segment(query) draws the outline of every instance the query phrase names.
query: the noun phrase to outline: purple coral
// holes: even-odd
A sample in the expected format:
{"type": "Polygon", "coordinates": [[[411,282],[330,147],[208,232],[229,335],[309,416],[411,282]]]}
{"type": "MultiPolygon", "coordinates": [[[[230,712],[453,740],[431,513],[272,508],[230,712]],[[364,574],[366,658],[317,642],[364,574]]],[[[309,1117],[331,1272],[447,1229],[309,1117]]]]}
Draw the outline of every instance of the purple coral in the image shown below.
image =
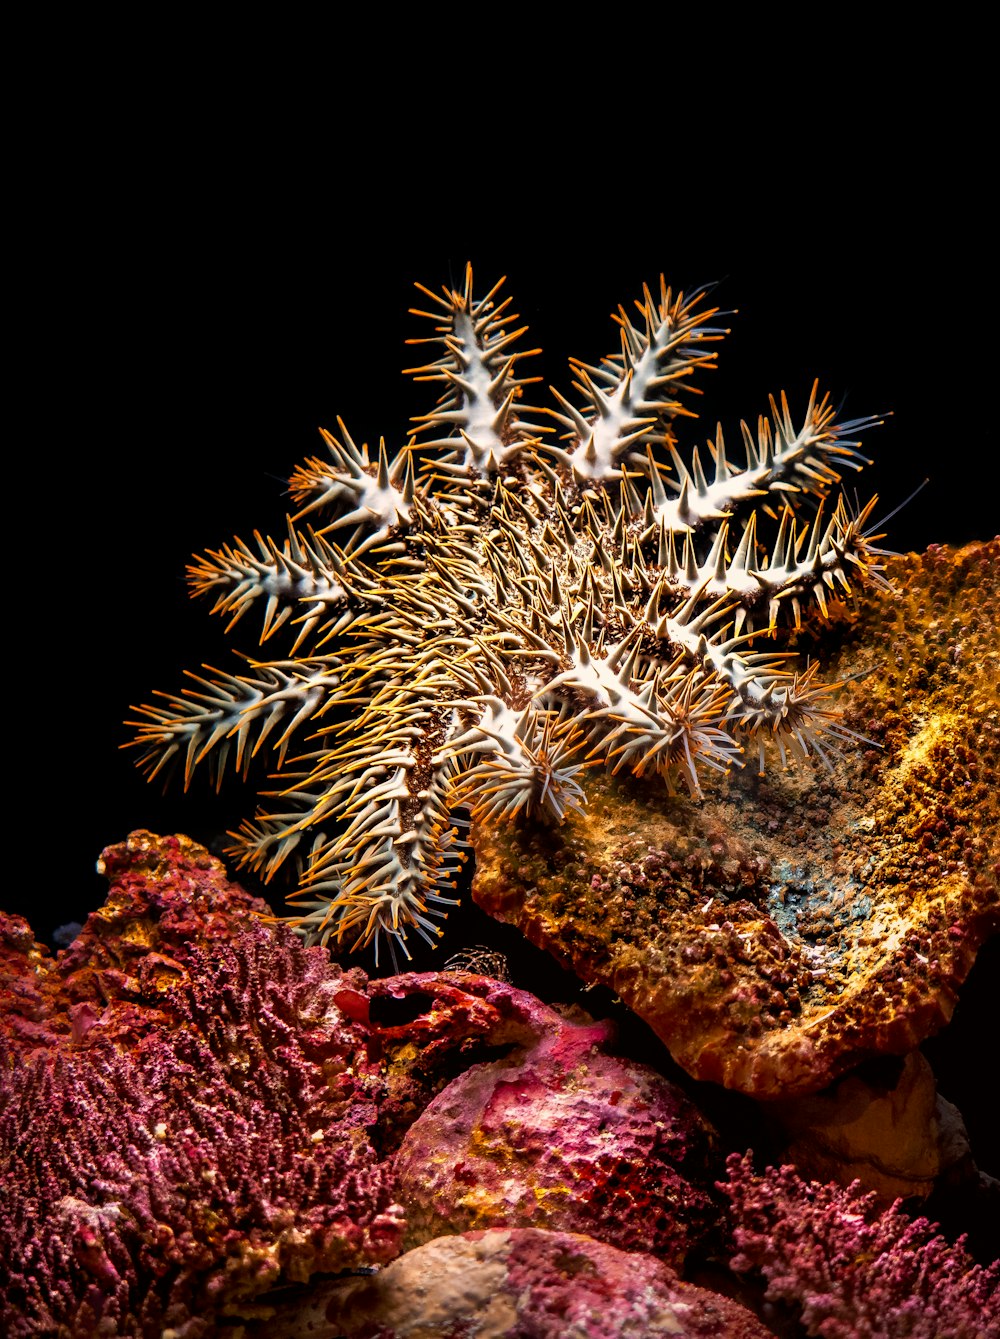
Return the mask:
{"type": "Polygon", "coordinates": [[[732,1201],[735,1242],[739,1250],[730,1263],[735,1270],[761,1269],[768,1281],[767,1298],[799,1304],[808,1334],[832,1339],[999,1339],[1000,1327],[1000,1266],[995,1263],[986,1269],[976,1264],[963,1248],[963,1239],[950,1245],[926,1218],[911,1219],[894,1207],[880,1212],[875,1194],[863,1194],[857,1181],[847,1190],[835,1184],[803,1180],[790,1165],[754,1176],[750,1156],[728,1158],[729,1182],[719,1184],[732,1201]]]}
{"type": "MultiPolygon", "coordinates": [[[[126,904],[130,914],[108,941],[94,934],[85,965],[79,947],[51,968],[25,953],[24,973],[44,978],[51,1008],[65,1010],[72,1026],[60,1032],[60,1014],[51,1013],[51,1029],[0,1029],[0,1162],[5,1170],[5,1210],[0,1220],[0,1331],[10,1336],[161,1335],[167,1328],[179,1339],[213,1333],[218,1316],[280,1282],[385,1262],[398,1253],[403,1225],[389,1179],[369,1141],[381,1088],[377,1070],[366,1055],[367,1028],[348,1019],[366,1002],[360,984],[284,930],[275,931],[237,911],[226,891],[211,888],[220,868],[212,861],[189,894],[192,910],[200,898],[220,921],[218,934],[167,949],[152,888],[141,920],[120,886],[113,891],[105,915],[126,904]],[[127,963],[127,971],[107,966],[111,957],[127,963]],[[105,999],[87,993],[100,984],[105,999]]],[[[180,876],[186,852],[160,844],[167,882],[180,876]]],[[[38,990],[13,995],[12,1014],[23,1004],[36,1017],[42,1008],[38,990]]]]}

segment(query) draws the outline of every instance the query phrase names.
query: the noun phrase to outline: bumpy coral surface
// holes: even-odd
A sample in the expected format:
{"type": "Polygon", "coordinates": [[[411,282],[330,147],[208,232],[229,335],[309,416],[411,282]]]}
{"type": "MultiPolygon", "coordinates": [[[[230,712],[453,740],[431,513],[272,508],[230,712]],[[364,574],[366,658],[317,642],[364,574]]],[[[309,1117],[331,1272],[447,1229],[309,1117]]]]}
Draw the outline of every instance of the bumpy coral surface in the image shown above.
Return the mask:
{"type": "Polygon", "coordinates": [[[0,911],[0,1035],[10,1040],[19,1040],[25,1044],[43,1044],[68,1028],[68,1020],[64,1019],[53,1027],[53,1016],[58,1014],[64,1003],[61,996],[61,982],[51,971],[52,964],[46,950],[35,942],[30,926],[22,918],[0,911]]]}
{"type": "Polygon", "coordinates": [[[798,648],[828,659],[831,673],[850,682],[839,694],[845,722],[874,741],[836,757],[830,771],[770,771],[762,778],[736,773],[697,803],[592,774],[587,781],[588,807],[555,832],[477,824],[474,897],[486,910],[520,928],[586,980],[604,982],[653,1027],[688,1072],[767,1099],[818,1091],[867,1055],[906,1053],[948,1020],[979,945],[1000,926],[1000,700],[1000,540],[953,551],[936,547],[886,563],[895,595],[863,594],[847,626],[798,636],[798,648]]]}
{"type": "Polygon", "coordinates": [[[365,1049],[363,1031],[350,1021],[364,978],[346,976],[318,950],[305,949],[289,931],[269,929],[247,913],[256,901],[225,880],[221,866],[193,842],[138,833],[103,857],[114,884],[107,906],[92,915],[81,939],[54,963],[42,956],[17,924],[6,937],[22,949],[22,966],[8,977],[25,985],[7,996],[0,1045],[0,1160],[5,1169],[0,1251],[5,1267],[0,1304],[0,1329],[12,1336],[171,1335],[183,1339],[214,1333],[217,1315],[283,1281],[386,1261],[399,1251],[402,1217],[370,1142],[380,1081],[365,1049]]]}
{"type": "Polygon", "coordinates": [[[735,1302],[681,1281],[667,1265],[648,1254],[625,1252],[579,1235],[534,1229],[490,1230],[437,1239],[404,1255],[374,1277],[325,1285],[306,1304],[290,1303],[244,1335],[280,1339],[434,1339],[624,1339],[769,1339],[769,1331],[749,1312],[735,1302]]]}
{"type": "MultiPolygon", "coordinates": [[[[704,1233],[712,1162],[707,1128],[683,1096],[646,1068],[607,1056],[611,1025],[563,1015],[507,984],[464,973],[413,974],[369,984],[260,918],[262,904],[225,880],[220,864],[190,840],[139,833],[103,855],[113,890],[74,945],[52,960],[16,918],[0,916],[0,1152],[4,1174],[0,1243],[0,1329],[14,1336],[111,1334],[195,1339],[216,1333],[377,1338],[488,1335],[763,1335],[758,1322],[731,1302],[681,1282],[671,1268],[704,1233]],[[374,1278],[319,1279],[391,1261],[404,1243],[399,1199],[408,1201],[415,1240],[436,1229],[452,1234],[410,1251],[374,1278]],[[501,1217],[509,1230],[455,1234],[456,1228],[501,1217]],[[401,1193],[378,1157],[398,1149],[401,1193]],[[601,1242],[532,1225],[585,1225],[601,1242]]],[[[759,1180],[737,1159],[728,1184],[741,1268],[764,1270],[772,1296],[799,1306],[818,1334],[964,1334],[970,1314],[992,1335],[996,1280],[926,1228],[843,1190],[772,1170],[759,1180]]]]}
{"type": "Polygon", "coordinates": [[[895,1210],[879,1211],[875,1195],[800,1178],[793,1167],[768,1168],[762,1176],[754,1176],[750,1159],[733,1155],[729,1160],[730,1180],[722,1186],[732,1201],[738,1254],[731,1263],[736,1270],[761,1269],[768,1281],[768,1297],[798,1304],[808,1333],[828,1339],[995,1339],[1000,1335],[1000,1264],[984,1269],[973,1262],[959,1243],[951,1245],[923,1218],[912,1220],[895,1210]]]}
{"type": "Polygon", "coordinates": [[[618,309],[619,349],[597,366],[573,363],[576,404],[557,393],[554,411],[526,406],[521,334],[498,285],[477,299],[470,269],[461,290],[423,291],[435,332],[413,342],[434,348],[414,374],[444,391],[398,453],[324,433],[328,455],[302,465],[290,483],[298,509],[283,540],[237,541],[191,567],[192,586],[234,624],[256,610],[262,618],[261,640],[279,648],[233,673],[210,670],[181,694],[140,709],[141,758],[152,775],[179,764],[187,779],[204,760],[217,778],[264,748],[280,769],[265,810],[241,831],[240,859],[269,876],[287,862],[300,870],[298,927],[311,939],[405,950],[408,929],[432,941],[452,896],[466,810],[486,825],[516,818],[557,825],[582,806],[584,768],[595,765],[700,797],[707,783],[735,768],[768,771],[804,759],[805,789],[857,738],[832,707],[833,684],[786,657],[788,625],[836,616],[855,586],[887,589],[871,529],[872,503],[856,511],[836,492],[843,469],[861,467],[858,435],[878,420],[839,421],[829,398],[815,391],[795,415],[782,394],[753,428],[743,424],[739,464],[719,429],[703,450],[681,457],[675,427],[690,411],[692,381],[713,364],[722,330],[704,295],[644,290],[633,313],[618,309]]]}
{"type": "MultiPolygon", "coordinates": [[[[532,995],[498,980],[463,972],[407,973],[369,982],[370,1010],[367,1015],[372,1039],[384,1061],[387,1092],[380,1109],[379,1136],[382,1149],[394,1152],[406,1131],[439,1092],[473,1064],[501,1056],[525,1054],[567,1026],[566,1019],[532,995]]],[[[613,1040],[612,1025],[583,1019],[595,1053],[613,1040]]]]}
{"type": "Polygon", "coordinates": [[[498,1061],[475,1065],[454,1079],[409,1127],[395,1160],[399,1195],[407,1214],[407,1243],[413,1245],[452,1231],[498,1226],[533,1226],[587,1234],[624,1249],[650,1251],[678,1267],[717,1215],[710,1193],[713,1159],[711,1131],[684,1094],[648,1067],[610,1056],[601,1050],[608,1037],[605,1026],[569,1022],[552,1012],[536,1042],[498,1061]]]}

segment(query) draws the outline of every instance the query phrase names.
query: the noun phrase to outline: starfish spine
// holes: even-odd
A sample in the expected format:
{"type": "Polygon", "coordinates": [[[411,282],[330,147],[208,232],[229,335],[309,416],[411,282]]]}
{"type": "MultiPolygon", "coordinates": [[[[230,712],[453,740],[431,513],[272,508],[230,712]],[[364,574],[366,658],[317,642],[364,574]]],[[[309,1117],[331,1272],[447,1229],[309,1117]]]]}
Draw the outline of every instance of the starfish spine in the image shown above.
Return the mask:
{"type": "Polygon", "coordinates": [[[745,464],[733,464],[720,426],[703,453],[682,455],[674,427],[689,417],[694,376],[715,367],[722,329],[705,295],[643,290],[635,318],[618,308],[619,350],[598,364],[570,363],[579,405],[557,392],[555,410],[526,406],[522,361],[533,356],[499,283],[476,299],[470,265],[459,290],[421,290],[435,331],[410,342],[434,350],[411,374],[443,389],[398,451],[358,445],[338,419],[339,437],[323,431],[327,457],[307,460],[290,480],[296,507],[280,543],[256,533],[195,560],[188,571],[194,594],[210,596],[231,628],[259,609],[261,646],[288,639],[285,658],[250,660],[243,674],[211,671],[182,692],[140,709],[137,743],[150,776],[182,764],[185,784],[204,762],[218,782],[228,764],[245,771],[255,753],[271,752],[278,787],[234,839],[239,859],[268,878],[289,864],[299,871],[293,924],[311,941],[406,954],[408,930],[434,943],[466,851],[468,821],[563,823],[584,805],[583,772],[596,765],[682,787],[697,801],[710,777],[777,754],[782,766],[814,756],[823,766],[858,737],[839,721],[816,665],[795,672],[785,652],[753,650],[752,638],[775,638],[785,623],[830,618],[858,583],[889,590],[868,521],[876,500],[854,512],[836,491],[844,468],[861,469],[860,436],[880,419],[838,420],[830,398],[814,386],[800,420],[782,392],[753,430],[741,424],[745,464]],[[545,413],[565,431],[555,444],[545,413]]]}

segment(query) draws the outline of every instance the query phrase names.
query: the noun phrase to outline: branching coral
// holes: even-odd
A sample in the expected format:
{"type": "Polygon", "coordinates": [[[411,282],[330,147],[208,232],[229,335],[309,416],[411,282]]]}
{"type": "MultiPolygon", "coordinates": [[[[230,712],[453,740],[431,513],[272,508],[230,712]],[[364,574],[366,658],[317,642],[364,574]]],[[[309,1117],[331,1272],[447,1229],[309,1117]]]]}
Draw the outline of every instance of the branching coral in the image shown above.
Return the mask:
{"type": "Polygon", "coordinates": [[[4,1195],[0,1229],[0,1333],[10,1336],[174,1335],[178,1339],[213,1335],[226,1308],[247,1305],[276,1284],[387,1262],[399,1251],[404,1224],[389,1171],[381,1164],[371,1138],[384,1088],[377,1063],[369,1057],[364,981],[250,914],[256,901],[225,881],[220,865],[190,841],[135,833],[124,845],[106,849],[101,865],[115,880],[109,901],[56,963],[39,953],[25,924],[0,913],[4,985],[0,1006],[0,1155],[4,1195]]]}
{"type": "Polygon", "coordinates": [[[442,396],[395,455],[323,433],[329,456],[308,460],[290,480],[297,506],[282,542],[258,535],[202,557],[190,569],[191,584],[235,624],[255,605],[262,611],[261,642],[292,634],[284,656],[251,660],[242,674],[210,670],[181,693],[140,709],[142,763],[152,776],[182,763],[186,782],[204,760],[217,780],[267,747],[280,769],[269,805],[236,838],[240,860],[269,877],[288,861],[300,868],[297,926],[312,941],[405,948],[409,928],[433,943],[463,854],[461,810],[488,821],[520,814],[558,822],[583,802],[578,773],[588,764],[660,777],[698,797],[706,777],[754,759],[762,769],[772,742],[782,765],[814,755],[822,761],[852,737],[828,703],[835,685],[789,667],[784,652],[752,649],[751,636],[774,634],[787,615],[828,617],[833,595],[849,596],[854,579],[886,586],[869,524],[873,502],[857,513],[835,492],[843,467],[861,468],[858,435],[878,419],[838,421],[829,398],[814,391],[797,422],[783,394],[753,429],[742,424],[744,464],[731,464],[721,427],[709,443],[710,469],[697,449],[685,463],[674,432],[695,374],[713,365],[721,329],[704,293],[643,292],[635,318],[619,308],[620,349],[597,366],[572,363],[577,404],[557,393],[555,411],[526,406],[522,334],[498,285],[476,299],[469,267],[461,290],[424,290],[435,332],[412,343],[433,347],[414,377],[442,386],[442,396]]]}
{"type": "Polygon", "coordinates": [[[735,1241],[740,1253],[730,1262],[736,1270],[761,1269],[768,1280],[768,1297],[798,1304],[808,1333],[830,1339],[944,1339],[980,1339],[1000,1335],[1000,1266],[980,1267],[966,1254],[961,1241],[951,1246],[925,1218],[909,1219],[896,1208],[880,1213],[874,1194],[863,1194],[858,1183],[846,1190],[836,1185],[802,1180],[790,1165],[754,1176],[750,1159],[732,1155],[729,1160],[730,1181],[721,1185],[733,1203],[735,1241]]]}

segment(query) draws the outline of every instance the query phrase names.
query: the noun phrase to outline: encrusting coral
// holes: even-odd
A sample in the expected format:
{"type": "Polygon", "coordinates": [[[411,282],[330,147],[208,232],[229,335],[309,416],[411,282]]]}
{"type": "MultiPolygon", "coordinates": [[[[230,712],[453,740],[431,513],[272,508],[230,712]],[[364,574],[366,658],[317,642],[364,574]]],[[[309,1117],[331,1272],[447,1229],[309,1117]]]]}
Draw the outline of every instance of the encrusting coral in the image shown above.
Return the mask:
{"type": "Polygon", "coordinates": [[[847,686],[840,696],[847,724],[879,743],[844,751],[830,773],[799,768],[758,777],[736,771],[697,804],[597,772],[586,775],[587,806],[553,835],[522,825],[477,825],[473,897],[489,914],[516,927],[586,982],[606,985],[653,1028],[688,1073],[769,1100],[817,1092],[865,1058],[905,1054],[947,1023],[981,944],[1000,928],[1000,705],[1000,539],[954,551],[939,547],[887,560],[886,572],[899,591],[890,601],[876,591],[861,593],[845,626],[797,634],[847,686]]]}
{"type": "MultiPolygon", "coordinates": [[[[584,1230],[597,1238],[583,1248],[601,1253],[598,1240],[654,1253],[675,1267],[715,1223],[708,1201],[718,1171],[710,1129],[682,1093],[652,1070],[607,1054],[614,1028],[581,1015],[571,1021],[521,989],[469,973],[413,973],[369,984],[360,969],[343,972],[320,947],[306,948],[285,926],[263,924],[265,904],[226,879],[221,864],[189,839],[138,832],[102,853],[111,893],[70,945],[53,958],[34,942],[26,922],[0,911],[0,1153],[4,1198],[0,1226],[0,1333],[14,1336],[116,1334],[195,1339],[217,1333],[243,1334],[245,1320],[310,1310],[315,1276],[370,1271],[427,1236],[460,1232],[475,1201],[478,1221],[584,1230]],[[419,1164],[431,1151],[443,1110],[457,1113],[451,1140],[439,1139],[433,1169],[435,1211],[429,1214],[419,1164]],[[461,1154],[456,1144],[480,1119],[493,1136],[461,1154]],[[492,1093],[495,1122],[476,1105],[483,1091],[492,1093]]],[[[647,1254],[609,1256],[668,1280],[709,1316],[731,1304],[687,1288],[647,1254]]]]}
{"type": "Polygon", "coordinates": [[[858,434],[879,420],[838,421],[830,399],[814,390],[798,420],[782,394],[754,429],[742,424],[744,463],[733,465],[720,428],[709,445],[710,467],[697,449],[684,461],[674,434],[695,374],[713,366],[721,330],[705,295],[643,290],[636,317],[618,309],[620,349],[597,366],[573,363],[577,404],[556,393],[556,410],[527,407],[521,335],[498,284],[476,299],[470,267],[459,291],[423,292],[431,306],[433,356],[412,371],[444,389],[436,408],[417,419],[413,437],[395,454],[323,432],[329,455],[300,466],[290,483],[298,508],[280,542],[257,535],[200,558],[189,570],[193,587],[235,624],[256,605],[262,614],[261,643],[288,635],[290,644],[274,659],[251,658],[242,673],[208,672],[182,693],[141,709],[138,743],[151,776],[180,763],[186,779],[205,760],[218,778],[266,746],[280,770],[270,806],[240,831],[236,848],[243,863],[270,876],[289,860],[300,867],[297,926],[312,941],[405,949],[408,929],[434,942],[463,856],[463,810],[486,822],[521,814],[556,824],[582,805],[581,770],[591,764],[661,778],[700,797],[705,777],[775,756],[781,764],[815,755],[821,763],[856,738],[839,720],[815,665],[792,669],[784,650],[760,648],[785,623],[828,616],[857,580],[887,589],[870,525],[874,500],[856,512],[836,491],[842,467],[861,468],[858,434]]]}
{"type": "Polygon", "coordinates": [[[370,983],[358,968],[346,972],[281,926],[262,923],[263,903],[227,880],[220,863],[189,839],[137,832],[101,857],[112,890],[72,945],[50,958],[20,919],[0,913],[0,1166],[4,1171],[0,1242],[0,1331],[11,1336],[112,1334],[146,1339],[314,1335],[318,1339],[404,1335],[742,1335],[762,1339],[768,1328],[743,1307],[759,1308],[759,1282],[725,1273],[720,1261],[765,1274],[770,1296],[798,1309],[811,1334],[986,1336],[996,1334],[996,1268],[976,1268],[961,1241],[949,1246],[927,1222],[786,1168],[755,1177],[748,1159],[730,1158],[728,1182],[715,1185],[717,1138],[681,1091],[646,1066],[607,1054],[614,1027],[572,1010],[558,1011],[511,985],[468,973],[411,973],[370,983]]]}
{"type": "Polygon", "coordinates": [[[738,1302],[681,1280],[666,1263],[650,1254],[626,1251],[575,1233],[521,1227],[468,1232],[439,1238],[409,1252],[372,1278],[336,1280],[321,1284],[307,1302],[278,1307],[265,1323],[248,1326],[240,1339],[296,1339],[307,1334],[316,1339],[510,1339],[552,1339],[556,1336],[591,1339],[769,1339],[770,1331],[738,1302]]]}
{"type": "MultiPolygon", "coordinates": [[[[571,1021],[522,992],[491,982],[490,999],[500,1001],[507,994],[530,1018],[537,1036],[500,1059],[472,1065],[433,1098],[407,1130],[394,1159],[398,1196],[407,1214],[407,1248],[451,1232],[515,1224],[594,1236],[621,1249],[652,1253],[679,1270],[691,1248],[706,1237],[719,1214],[710,1192],[716,1144],[713,1130],[682,1091],[649,1067],[607,1053],[614,1029],[604,1022],[571,1021]]],[[[439,994],[442,976],[416,973],[390,979],[394,990],[439,994]]],[[[481,989],[480,979],[471,977],[464,989],[473,995],[481,989]]]]}

